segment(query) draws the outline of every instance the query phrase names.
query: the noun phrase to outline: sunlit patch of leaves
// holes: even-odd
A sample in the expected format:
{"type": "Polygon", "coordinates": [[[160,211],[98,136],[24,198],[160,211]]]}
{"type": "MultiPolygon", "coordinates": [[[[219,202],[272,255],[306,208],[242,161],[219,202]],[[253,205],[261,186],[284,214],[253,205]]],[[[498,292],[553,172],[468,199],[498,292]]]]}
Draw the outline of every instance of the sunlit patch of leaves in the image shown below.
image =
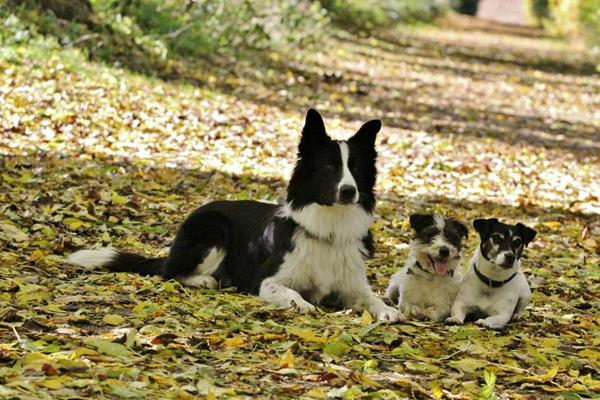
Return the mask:
{"type": "MultiPolygon", "coordinates": [[[[179,82],[162,81],[83,61],[76,65],[62,61],[63,51],[56,46],[41,57],[30,47],[11,48],[11,59],[0,59],[0,138],[0,396],[27,398],[109,397],[114,398],[272,397],[403,398],[584,398],[598,395],[599,323],[600,193],[597,145],[600,122],[595,106],[599,103],[599,77],[552,73],[524,66],[528,59],[516,37],[487,35],[488,41],[474,43],[468,33],[447,30],[404,33],[396,41],[332,39],[331,46],[318,53],[289,59],[283,68],[244,70],[236,77],[198,70],[215,81],[208,87],[179,82]],[[368,277],[379,294],[405,258],[410,234],[406,216],[413,211],[437,210],[467,221],[489,215],[533,226],[540,234],[527,250],[523,264],[535,294],[526,318],[497,333],[470,324],[462,327],[413,321],[394,325],[375,323],[369,314],[325,309],[318,316],[303,316],[270,307],[252,296],[182,287],[178,282],[126,274],[84,271],[64,263],[64,256],[79,248],[108,245],[149,255],[164,255],[180,222],[194,208],[212,199],[280,200],[292,168],[305,106],[319,107],[333,136],[344,139],[366,118],[383,117],[384,127],[379,139],[378,218],[373,228],[378,252],[369,265],[368,277]],[[496,37],[506,55],[494,58],[485,44],[496,37]],[[431,39],[449,42],[447,58],[431,39]],[[522,65],[509,63],[515,54],[522,58],[522,65]]],[[[532,60],[557,57],[553,45],[529,38],[531,47],[543,47],[548,54],[532,51],[532,60]]],[[[477,245],[475,235],[470,236],[467,253],[477,245]]],[[[281,55],[274,53],[268,62],[283,63],[281,55]]]]}

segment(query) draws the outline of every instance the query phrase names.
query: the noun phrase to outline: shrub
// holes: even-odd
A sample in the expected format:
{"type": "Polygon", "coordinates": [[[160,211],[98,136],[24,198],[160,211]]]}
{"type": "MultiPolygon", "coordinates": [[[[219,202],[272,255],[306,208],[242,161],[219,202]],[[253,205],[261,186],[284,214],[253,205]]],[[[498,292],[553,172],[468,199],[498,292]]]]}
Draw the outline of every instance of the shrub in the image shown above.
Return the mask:
{"type": "Polygon", "coordinates": [[[581,30],[587,42],[594,46],[600,47],[600,0],[581,0],[580,9],[581,30]]]}
{"type": "Polygon", "coordinates": [[[320,4],[327,10],[328,14],[336,24],[353,31],[369,31],[379,27],[389,27],[402,22],[409,22],[428,21],[447,10],[449,5],[447,0],[425,0],[421,1],[403,0],[320,0],[320,4]]]}

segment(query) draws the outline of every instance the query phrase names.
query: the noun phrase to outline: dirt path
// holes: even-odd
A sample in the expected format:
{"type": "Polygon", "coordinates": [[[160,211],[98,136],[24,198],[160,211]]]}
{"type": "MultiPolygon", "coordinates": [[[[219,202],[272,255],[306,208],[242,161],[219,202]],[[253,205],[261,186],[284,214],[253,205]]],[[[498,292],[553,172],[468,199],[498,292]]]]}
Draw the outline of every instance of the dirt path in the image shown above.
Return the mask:
{"type": "MultiPolygon", "coordinates": [[[[589,59],[564,45],[542,39],[533,31],[461,20],[441,28],[406,30],[364,40],[340,34],[315,51],[299,51],[296,58],[274,52],[258,61],[246,59],[215,65],[177,63],[158,80],[86,61],[71,52],[3,49],[7,57],[0,60],[1,126],[0,135],[0,396],[41,399],[105,396],[111,398],[176,398],[241,396],[251,398],[363,398],[477,398],[485,387],[502,398],[573,398],[598,394],[599,277],[600,215],[600,79],[589,59]],[[373,324],[369,316],[329,310],[315,318],[272,309],[254,298],[223,292],[184,289],[176,283],[124,274],[88,273],[66,265],[61,258],[75,249],[93,245],[106,245],[155,255],[165,251],[182,217],[201,203],[217,198],[278,200],[291,171],[304,112],[310,106],[320,109],[333,136],[345,138],[364,120],[377,117],[385,121],[379,145],[377,255],[370,264],[369,277],[379,292],[404,260],[409,237],[407,217],[412,211],[437,210],[468,221],[490,215],[533,226],[540,235],[527,251],[524,267],[535,293],[527,317],[502,332],[490,332],[473,325],[459,327],[413,322],[389,326],[373,324]]],[[[468,254],[476,245],[475,234],[470,235],[468,254]]]]}

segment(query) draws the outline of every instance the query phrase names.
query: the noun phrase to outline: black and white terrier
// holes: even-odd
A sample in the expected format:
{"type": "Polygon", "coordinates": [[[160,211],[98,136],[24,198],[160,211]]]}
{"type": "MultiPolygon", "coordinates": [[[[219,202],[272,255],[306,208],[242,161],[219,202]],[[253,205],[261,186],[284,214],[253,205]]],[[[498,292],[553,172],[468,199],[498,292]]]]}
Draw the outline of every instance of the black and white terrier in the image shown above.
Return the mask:
{"type": "Polygon", "coordinates": [[[194,211],[181,225],[167,257],[151,259],[106,248],[76,252],[69,257],[70,262],[89,268],[104,267],[112,271],[130,271],[145,275],[160,275],[167,279],[173,278],[188,286],[214,288],[235,286],[241,292],[257,294],[263,299],[281,308],[292,308],[302,313],[316,312],[315,304],[334,299],[339,306],[361,310],[366,309],[378,320],[397,321],[401,316],[399,311],[387,305],[373,293],[366,277],[365,259],[372,256],[374,247],[370,226],[374,218],[375,197],[373,190],[376,179],[376,161],[375,138],[381,127],[379,119],[366,122],[348,141],[333,141],[327,134],[323,120],[318,112],[312,109],[307,114],[299,147],[298,159],[288,186],[285,204],[279,205],[253,201],[218,201],[207,204],[194,211]]]}
{"type": "Polygon", "coordinates": [[[455,301],[448,322],[462,324],[470,314],[482,315],[486,317],[474,321],[478,324],[494,329],[500,329],[506,326],[509,320],[518,318],[530,301],[531,297],[530,287],[524,275],[520,270],[520,261],[524,248],[536,237],[536,231],[520,223],[513,225],[502,223],[495,218],[474,220],[473,226],[480,236],[480,245],[474,254],[455,301]]]}
{"type": "Polygon", "coordinates": [[[462,247],[462,240],[468,236],[468,228],[459,221],[437,215],[424,215],[418,214],[410,216],[410,225],[416,234],[410,244],[409,255],[404,267],[392,276],[385,297],[397,304],[406,317],[439,321],[448,317],[455,297],[458,291],[462,276],[461,271],[456,269],[460,264],[460,254],[462,247]]]}

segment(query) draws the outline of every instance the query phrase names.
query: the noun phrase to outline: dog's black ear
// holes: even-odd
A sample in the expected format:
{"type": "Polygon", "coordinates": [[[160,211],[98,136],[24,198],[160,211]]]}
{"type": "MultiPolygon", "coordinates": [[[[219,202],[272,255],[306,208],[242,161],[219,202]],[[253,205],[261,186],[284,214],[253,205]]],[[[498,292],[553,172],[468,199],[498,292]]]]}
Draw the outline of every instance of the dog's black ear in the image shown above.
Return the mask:
{"type": "Polygon", "coordinates": [[[316,147],[330,140],[329,136],[327,134],[323,120],[319,112],[312,108],[308,110],[304,127],[302,131],[302,136],[299,147],[300,154],[316,147]]]}
{"type": "Polygon", "coordinates": [[[468,233],[469,231],[467,226],[461,222],[457,220],[451,218],[448,222],[457,230],[462,237],[467,238],[468,238],[468,233]]]}
{"type": "Polygon", "coordinates": [[[528,227],[520,223],[517,223],[516,228],[517,228],[517,232],[523,239],[524,246],[526,246],[534,239],[537,234],[537,232],[531,228],[528,227]]]}
{"type": "Polygon", "coordinates": [[[421,231],[427,227],[435,224],[435,221],[433,215],[427,214],[414,214],[409,216],[409,220],[411,228],[417,232],[421,231]]]}
{"type": "Polygon", "coordinates": [[[382,126],[381,120],[370,120],[361,126],[361,128],[357,131],[355,135],[350,138],[349,141],[357,144],[371,147],[375,147],[375,141],[377,134],[380,130],[382,126]]]}
{"type": "Polygon", "coordinates": [[[481,239],[484,240],[488,235],[491,229],[494,225],[498,223],[498,219],[496,218],[492,218],[488,219],[478,219],[474,220],[473,225],[475,229],[479,234],[481,239]]]}

